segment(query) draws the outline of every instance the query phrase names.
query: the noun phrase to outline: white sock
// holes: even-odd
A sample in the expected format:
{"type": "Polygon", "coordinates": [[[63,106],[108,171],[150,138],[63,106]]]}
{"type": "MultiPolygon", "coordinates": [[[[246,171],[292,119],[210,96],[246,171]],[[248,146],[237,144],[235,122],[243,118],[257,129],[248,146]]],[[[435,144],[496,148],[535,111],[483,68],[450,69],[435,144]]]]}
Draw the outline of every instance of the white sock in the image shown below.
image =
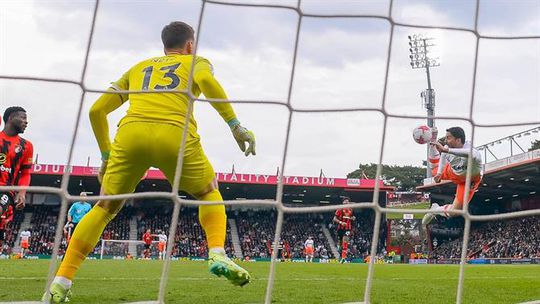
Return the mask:
{"type": "Polygon", "coordinates": [[[435,209],[435,210],[439,211],[443,211],[444,213],[442,215],[448,218],[448,217],[452,216],[446,212],[449,210],[451,210],[453,209],[453,205],[451,204],[445,204],[447,205],[440,206],[435,209]]]}
{"type": "Polygon", "coordinates": [[[53,281],[53,283],[57,283],[64,287],[66,289],[70,289],[72,285],[72,281],[64,277],[60,276],[56,276],[53,281]]]}
{"type": "Polygon", "coordinates": [[[430,146],[429,151],[428,161],[431,169],[438,167],[438,166],[440,159],[440,154],[437,149],[433,146],[430,146]]]}
{"type": "Polygon", "coordinates": [[[214,248],[210,248],[210,252],[217,253],[217,254],[226,255],[226,253],[224,249],[225,248],[219,247],[212,247],[214,248]]]}

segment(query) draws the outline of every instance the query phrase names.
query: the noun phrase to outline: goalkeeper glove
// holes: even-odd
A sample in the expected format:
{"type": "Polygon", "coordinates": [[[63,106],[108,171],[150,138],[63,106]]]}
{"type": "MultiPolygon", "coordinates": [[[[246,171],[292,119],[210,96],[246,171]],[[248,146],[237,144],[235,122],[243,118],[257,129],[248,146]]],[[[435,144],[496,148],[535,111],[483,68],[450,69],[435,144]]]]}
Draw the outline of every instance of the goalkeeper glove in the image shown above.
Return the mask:
{"type": "Polygon", "coordinates": [[[109,155],[109,154],[108,150],[107,152],[102,152],[102,161],[101,166],[98,173],[98,180],[101,185],[105,174],[107,168],[109,155]]]}
{"type": "Polygon", "coordinates": [[[253,133],[244,127],[242,127],[237,119],[233,119],[228,122],[231,129],[233,136],[237,142],[241,150],[241,151],[245,152],[245,156],[248,156],[249,154],[256,155],[255,146],[255,137],[253,133]],[[249,144],[246,150],[246,142],[249,144]]]}

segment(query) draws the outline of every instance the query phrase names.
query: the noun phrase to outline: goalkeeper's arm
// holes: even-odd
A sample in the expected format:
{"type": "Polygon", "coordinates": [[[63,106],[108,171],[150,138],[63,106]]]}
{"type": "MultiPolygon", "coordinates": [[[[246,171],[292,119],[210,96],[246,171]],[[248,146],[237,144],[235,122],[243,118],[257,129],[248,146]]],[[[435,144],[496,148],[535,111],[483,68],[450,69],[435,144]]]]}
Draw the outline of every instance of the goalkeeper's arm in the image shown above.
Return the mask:
{"type": "MultiPolygon", "coordinates": [[[[102,154],[108,156],[111,144],[109,134],[109,127],[107,119],[107,115],[115,110],[122,105],[123,101],[120,94],[108,93],[100,95],[100,98],[96,100],[89,111],[89,115],[92,128],[99,147],[102,154]]],[[[114,89],[111,88],[107,90],[114,93],[114,89]]]]}
{"type": "MultiPolygon", "coordinates": [[[[100,183],[107,165],[111,143],[109,135],[109,127],[107,119],[107,115],[121,106],[124,100],[121,94],[107,93],[101,95],[99,99],[95,101],[90,110],[89,115],[92,128],[102,156],[102,165],[98,177],[100,183]]],[[[107,90],[113,92],[114,92],[113,87],[107,90]]]]}
{"type": "MultiPolygon", "coordinates": [[[[230,103],[226,102],[211,102],[212,105],[229,126],[240,148],[245,154],[247,156],[251,154],[255,155],[255,138],[253,133],[242,126],[236,116],[230,103]],[[246,150],[246,141],[249,145],[246,150]]],[[[213,99],[218,99],[227,100],[227,95],[219,83],[214,77],[210,69],[201,69],[194,76],[194,80],[201,90],[205,97],[213,99]]]]}

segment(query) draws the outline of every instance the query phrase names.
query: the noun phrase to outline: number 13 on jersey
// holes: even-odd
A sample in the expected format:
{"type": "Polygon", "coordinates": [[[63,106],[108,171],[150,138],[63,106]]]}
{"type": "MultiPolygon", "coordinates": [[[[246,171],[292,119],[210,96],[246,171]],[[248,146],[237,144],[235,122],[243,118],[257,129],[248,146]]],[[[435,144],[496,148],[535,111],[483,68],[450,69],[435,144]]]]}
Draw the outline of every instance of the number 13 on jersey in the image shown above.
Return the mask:
{"type": "MultiPolygon", "coordinates": [[[[163,76],[164,81],[170,80],[170,84],[164,86],[160,85],[155,85],[152,90],[162,90],[167,89],[169,90],[177,88],[180,84],[180,78],[175,73],[176,69],[180,66],[181,62],[173,65],[161,67],[159,70],[165,72],[163,76]]],[[[150,82],[152,75],[154,71],[154,66],[148,66],[142,70],[144,77],[142,85],[142,90],[149,90],[150,82]]]]}

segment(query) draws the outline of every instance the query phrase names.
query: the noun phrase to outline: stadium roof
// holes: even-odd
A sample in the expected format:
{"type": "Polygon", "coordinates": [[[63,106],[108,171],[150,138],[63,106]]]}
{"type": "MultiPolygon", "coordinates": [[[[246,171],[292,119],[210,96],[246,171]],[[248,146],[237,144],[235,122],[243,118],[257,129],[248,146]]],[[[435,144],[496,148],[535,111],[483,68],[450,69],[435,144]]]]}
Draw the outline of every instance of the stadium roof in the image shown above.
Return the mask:
{"type": "MultiPolygon", "coordinates": [[[[540,194],[540,150],[536,150],[498,160],[485,164],[484,169],[484,175],[478,191],[475,195],[474,200],[491,201],[505,201],[517,199],[522,199],[540,194]]],[[[427,191],[433,194],[437,194],[453,196],[455,193],[455,185],[449,181],[445,181],[439,184],[434,183],[431,179],[426,179],[423,186],[417,187],[417,191],[427,191]]]]}
{"type": "MultiPolygon", "coordinates": [[[[290,204],[332,204],[341,203],[342,196],[349,196],[353,202],[372,201],[375,179],[356,179],[300,176],[284,176],[284,193],[283,202],[290,204]]],[[[223,173],[216,173],[224,199],[228,200],[241,199],[272,199],[276,196],[278,177],[274,175],[234,173],[223,173]]],[[[70,180],[68,190],[73,194],[77,194],[81,191],[99,193],[100,186],[97,180],[98,167],[72,166],[70,170],[70,180]]],[[[61,176],[66,169],[64,165],[42,164],[35,164],[32,169],[32,186],[45,186],[60,187],[61,176]]],[[[171,191],[170,185],[160,170],[150,169],[137,187],[137,192],[148,191],[171,191]]],[[[393,191],[394,187],[384,185],[380,180],[380,191],[393,191]]],[[[381,195],[381,200],[385,195],[381,195]]]]}

